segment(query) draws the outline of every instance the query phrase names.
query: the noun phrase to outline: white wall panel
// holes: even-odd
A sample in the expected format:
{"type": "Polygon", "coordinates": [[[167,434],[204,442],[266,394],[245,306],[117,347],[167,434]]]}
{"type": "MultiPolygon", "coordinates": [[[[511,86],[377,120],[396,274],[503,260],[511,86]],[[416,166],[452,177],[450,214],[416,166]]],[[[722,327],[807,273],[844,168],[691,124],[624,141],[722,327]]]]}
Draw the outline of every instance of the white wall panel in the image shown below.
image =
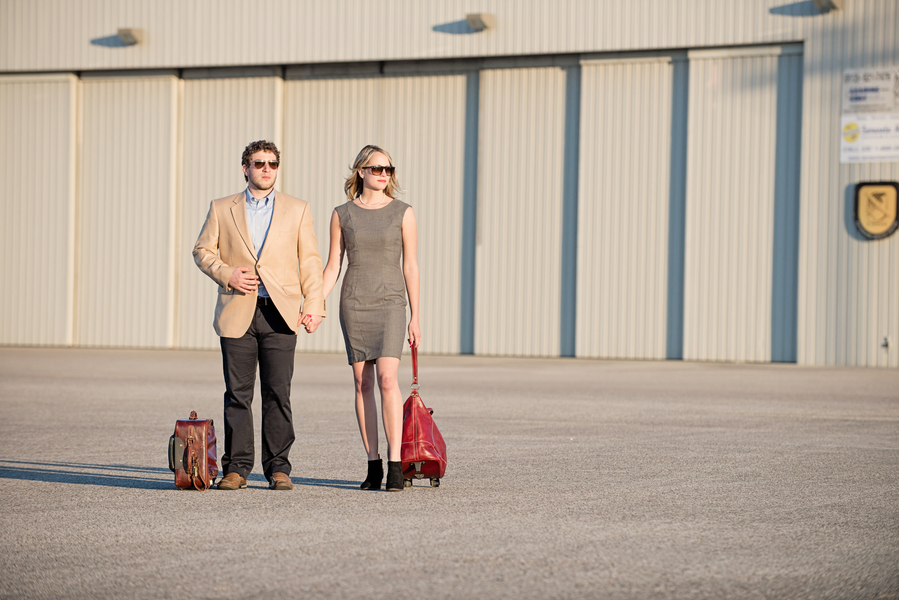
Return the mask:
{"type": "Polygon", "coordinates": [[[72,343],[73,322],[75,193],[77,114],[77,79],[70,75],[0,77],[0,171],[5,188],[0,217],[0,253],[9,290],[0,297],[0,344],[39,345],[67,345],[72,343]]]}
{"type": "MultiPolygon", "coordinates": [[[[219,342],[212,325],[218,286],[197,268],[191,253],[212,200],[236,193],[246,188],[240,162],[243,150],[250,142],[263,139],[275,141],[283,152],[281,141],[283,93],[283,80],[274,69],[246,70],[226,78],[219,73],[186,72],[183,84],[182,141],[183,146],[180,220],[177,262],[179,269],[177,303],[177,323],[176,346],[184,348],[219,348],[219,342]]],[[[282,174],[302,158],[288,152],[281,157],[285,162],[276,188],[283,189],[282,174]]]]}
{"type": "MultiPolygon", "coordinates": [[[[778,198],[777,161],[784,151],[778,144],[778,92],[798,103],[798,89],[778,90],[779,49],[773,49],[771,55],[739,56],[691,53],[685,266],[684,358],[694,360],[769,361],[772,357],[772,310],[779,311],[781,320],[790,307],[773,304],[773,262],[792,259],[788,256],[775,256],[778,203],[795,203],[795,199],[778,198]]],[[[798,127],[793,135],[799,137],[798,127]]]]}
{"type": "Polygon", "coordinates": [[[669,59],[589,62],[582,66],[581,140],[578,218],[577,302],[577,357],[662,359],[666,357],[669,187],[673,65],[669,59]]]}
{"type": "Polygon", "coordinates": [[[83,83],[83,112],[84,126],[78,230],[76,344],[86,346],[168,347],[173,344],[175,269],[175,250],[178,84],[174,76],[148,77],[102,77],[85,79],[83,83]]]}
{"type": "Polygon", "coordinates": [[[565,70],[557,67],[543,68],[497,69],[482,71],[481,84],[478,191],[478,219],[475,298],[475,353],[489,355],[558,356],[560,351],[560,284],[563,175],[563,139],[565,112],[565,70]]]}
{"type": "MultiPolygon", "coordinates": [[[[419,243],[418,258],[421,275],[421,322],[426,352],[455,353],[459,348],[459,288],[461,244],[462,171],[465,113],[465,75],[421,74],[382,77],[364,73],[351,77],[330,76],[310,77],[306,71],[288,73],[286,100],[285,146],[295,149],[296,164],[287,163],[282,177],[285,190],[311,202],[322,259],[327,262],[331,212],[344,201],[343,182],[356,155],[363,146],[371,143],[384,147],[393,157],[404,194],[399,198],[413,206],[418,220],[419,243]]],[[[298,346],[301,350],[345,351],[339,323],[339,298],[342,275],[327,301],[328,317],[314,336],[301,335],[298,346]]]]}

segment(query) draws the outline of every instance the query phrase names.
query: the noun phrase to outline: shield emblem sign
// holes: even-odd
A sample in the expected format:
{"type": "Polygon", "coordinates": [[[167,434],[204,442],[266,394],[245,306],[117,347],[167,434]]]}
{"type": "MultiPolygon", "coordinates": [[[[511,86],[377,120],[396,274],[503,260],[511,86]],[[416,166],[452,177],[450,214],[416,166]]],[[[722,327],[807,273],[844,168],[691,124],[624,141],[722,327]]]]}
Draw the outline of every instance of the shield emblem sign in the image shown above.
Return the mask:
{"type": "Polygon", "coordinates": [[[891,235],[899,226],[899,185],[895,182],[869,182],[857,184],[855,192],[855,215],[856,225],[861,233],[869,239],[880,239],[891,235]]]}

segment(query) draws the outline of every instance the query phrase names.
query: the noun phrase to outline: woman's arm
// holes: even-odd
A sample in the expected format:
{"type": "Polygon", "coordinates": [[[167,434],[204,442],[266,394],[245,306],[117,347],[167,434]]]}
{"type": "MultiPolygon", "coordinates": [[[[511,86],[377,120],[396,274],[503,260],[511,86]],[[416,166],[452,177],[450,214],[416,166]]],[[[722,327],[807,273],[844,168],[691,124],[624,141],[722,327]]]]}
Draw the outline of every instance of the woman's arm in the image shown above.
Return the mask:
{"type": "Polygon", "coordinates": [[[420,282],[417,258],[417,224],[413,210],[410,206],[405,213],[402,226],[403,248],[403,271],[410,308],[411,313],[409,327],[409,341],[418,347],[421,340],[421,333],[419,323],[419,300],[420,282]]]}
{"type": "MultiPolygon", "coordinates": [[[[342,264],[344,249],[338,214],[335,210],[332,214],[330,226],[330,241],[328,261],[323,271],[322,278],[322,285],[325,300],[332,290],[339,276],[342,264]]],[[[321,322],[321,317],[301,314],[299,325],[305,326],[307,333],[313,333],[321,322]]]]}
{"type": "Polygon", "coordinates": [[[330,225],[330,240],[328,260],[323,272],[323,289],[325,298],[327,298],[335,285],[340,274],[342,265],[345,248],[342,237],[339,217],[335,208],[332,214],[330,225]]]}

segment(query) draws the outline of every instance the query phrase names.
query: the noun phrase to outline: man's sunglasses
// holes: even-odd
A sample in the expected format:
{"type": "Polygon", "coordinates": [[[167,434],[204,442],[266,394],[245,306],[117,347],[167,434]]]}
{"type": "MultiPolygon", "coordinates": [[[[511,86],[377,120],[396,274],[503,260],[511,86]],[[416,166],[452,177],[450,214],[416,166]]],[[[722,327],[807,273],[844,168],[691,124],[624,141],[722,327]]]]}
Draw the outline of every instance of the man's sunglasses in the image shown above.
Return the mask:
{"type": "Polygon", "coordinates": [[[278,169],[280,164],[278,160],[272,160],[266,161],[262,160],[251,161],[250,164],[254,167],[259,170],[263,169],[266,163],[267,162],[270,168],[274,170],[278,169]]]}
{"type": "Polygon", "coordinates": [[[385,172],[390,176],[395,172],[395,167],[391,166],[367,166],[362,168],[363,170],[368,169],[372,175],[378,176],[385,172]]]}

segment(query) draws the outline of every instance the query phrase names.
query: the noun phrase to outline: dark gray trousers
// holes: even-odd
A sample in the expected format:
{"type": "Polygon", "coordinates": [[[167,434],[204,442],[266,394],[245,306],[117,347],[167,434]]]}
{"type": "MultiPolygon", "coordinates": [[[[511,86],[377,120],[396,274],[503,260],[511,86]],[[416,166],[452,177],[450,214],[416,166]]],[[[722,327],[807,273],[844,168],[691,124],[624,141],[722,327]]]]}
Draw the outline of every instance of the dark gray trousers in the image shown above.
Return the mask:
{"type": "Polygon", "coordinates": [[[297,336],[287,325],[274,305],[269,300],[267,305],[257,306],[254,317],[248,330],[241,338],[220,338],[226,389],[224,397],[225,446],[221,464],[224,474],[235,472],[246,478],[253,469],[255,459],[252,405],[257,364],[259,368],[262,405],[262,464],[264,476],[269,480],[274,472],[290,473],[292,468],[287,456],[295,439],[290,401],[290,390],[294,364],[297,336]]]}

